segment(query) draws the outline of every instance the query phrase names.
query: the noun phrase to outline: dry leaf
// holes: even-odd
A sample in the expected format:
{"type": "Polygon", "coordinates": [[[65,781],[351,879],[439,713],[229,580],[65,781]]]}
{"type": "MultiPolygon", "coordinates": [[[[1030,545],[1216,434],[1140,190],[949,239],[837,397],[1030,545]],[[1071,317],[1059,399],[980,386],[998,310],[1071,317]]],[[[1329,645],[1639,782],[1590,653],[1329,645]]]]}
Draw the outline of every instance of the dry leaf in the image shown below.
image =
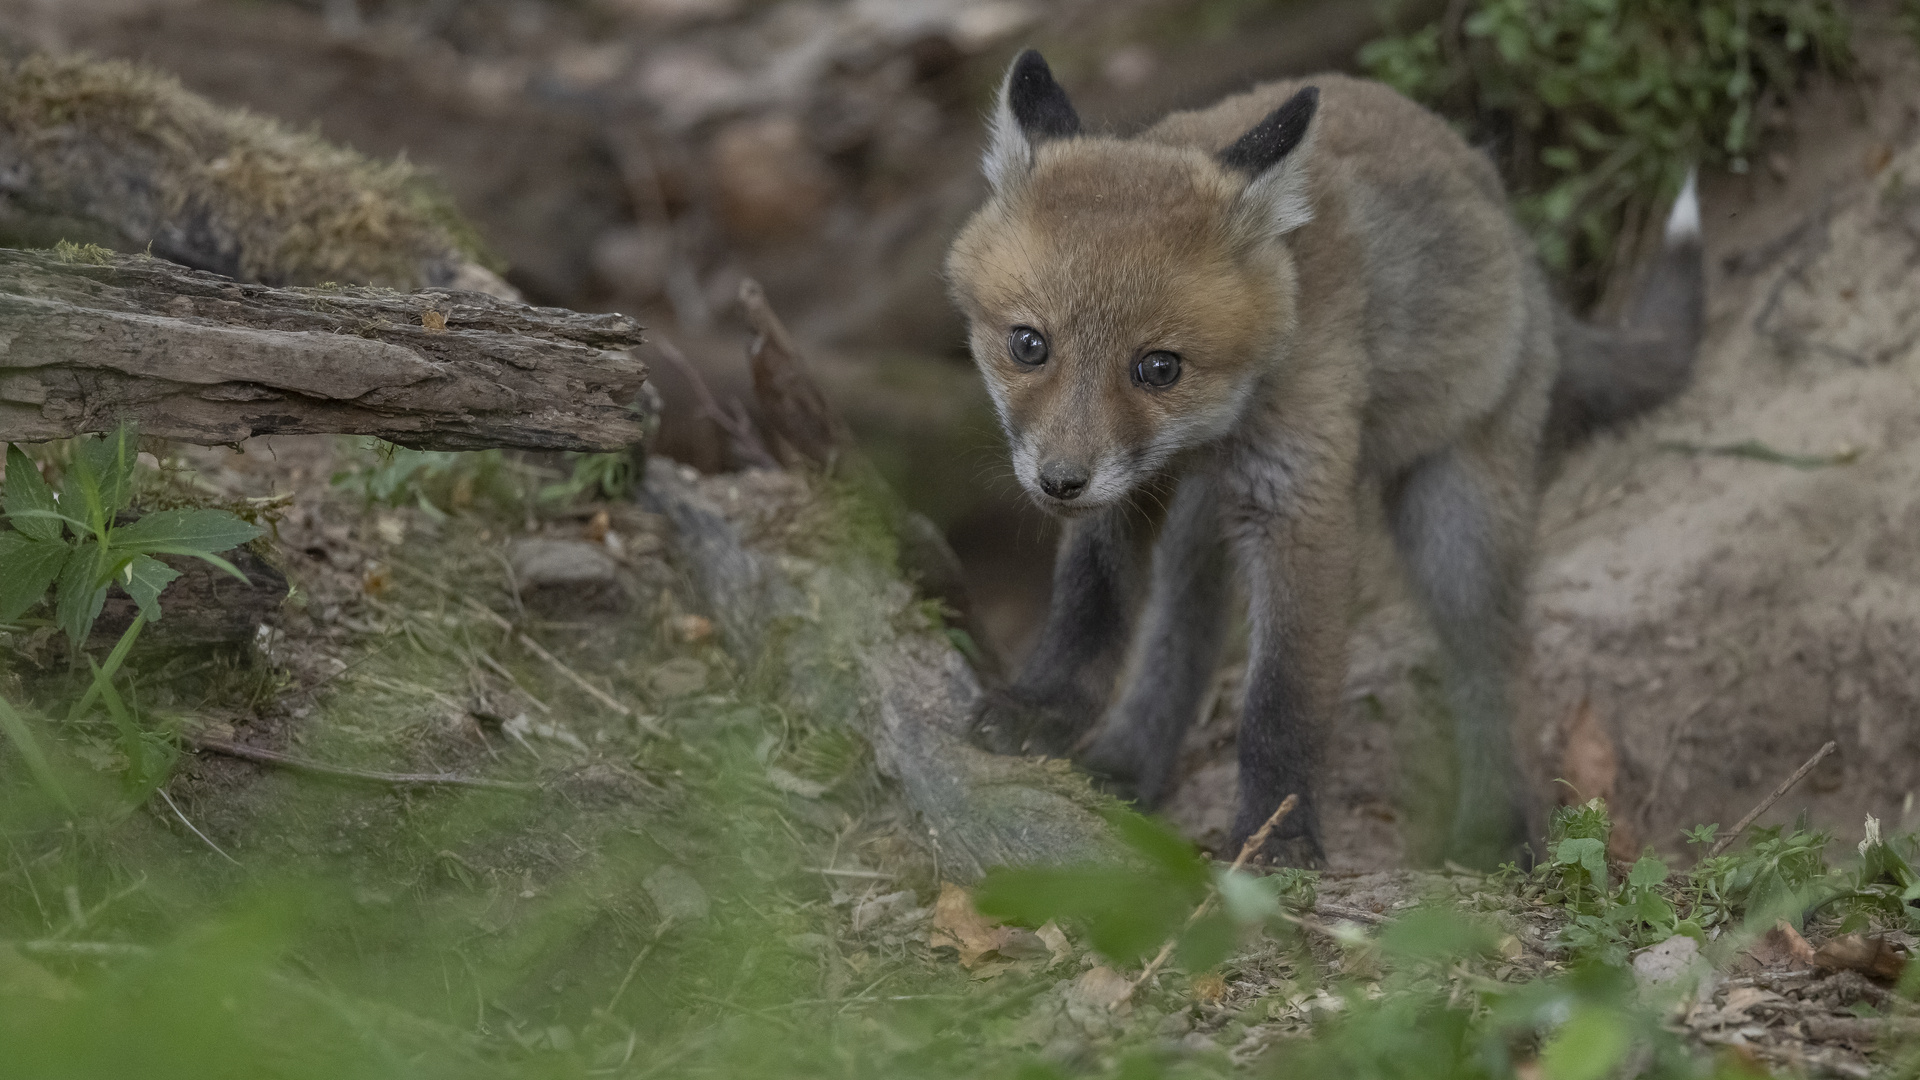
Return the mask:
{"type": "Polygon", "coordinates": [[[1830,939],[1815,952],[1814,963],[1819,967],[1836,970],[1852,970],[1883,980],[1897,980],[1904,970],[1907,959],[1883,937],[1852,934],[1830,939]]]}
{"type": "Polygon", "coordinates": [[[686,614],[675,617],[672,622],[675,632],[682,641],[691,644],[697,644],[711,638],[714,632],[714,625],[710,619],[696,614],[686,614]]]}
{"type": "Polygon", "coordinates": [[[1565,725],[1560,775],[1572,788],[1562,788],[1562,799],[1568,803],[1581,802],[1597,797],[1613,803],[1619,768],[1618,753],[1612,737],[1591,706],[1585,697],[1570,714],[1565,725]]]}
{"type": "Polygon", "coordinates": [[[1780,920],[1747,950],[1749,955],[1764,968],[1791,970],[1811,968],[1815,963],[1815,951],[1789,922],[1780,920]]]}
{"type": "Polygon", "coordinates": [[[949,882],[944,884],[935,905],[932,930],[929,937],[929,944],[934,947],[948,947],[957,950],[962,966],[972,970],[991,954],[997,954],[1014,932],[1012,928],[994,924],[979,914],[972,904],[970,891],[949,882]]]}
{"type": "Polygon", "coordinates": [[[1108,966],[1102,965],[1087,970],[1066,990],[1069,1002],[1101,1009],[1113,1010],[1128,1003],[1131,996],[1132,985],[1130,980],[1108,966]]]}
{"type": "Polygon", "coordinates": [[[611,528],[610,515],[606,510],[600,510],[593,515],[585,529],[584,538],[590,542],[603,543],[611,528]]]}
{"type": "Polygon", "coordinates": [[[1743,1022],[1748,1011],[1759,1004],[1786,1000],[1780,995],[1758,987],[1739,987],[1730,991],[1722,1007],[1723,1015],[1727,1017],[1729,1022],[1735,1022],[1736,1017],[1743,1022]]]}
{"type": "Polygon", "coordinates": [[[1036,931],[1036,935],[1047,948],[1050,954],[1049,966],[1056,965],[1072,957],[1072,948],[1063,931],[1052,921],[1048,921],[1036,931]]]}

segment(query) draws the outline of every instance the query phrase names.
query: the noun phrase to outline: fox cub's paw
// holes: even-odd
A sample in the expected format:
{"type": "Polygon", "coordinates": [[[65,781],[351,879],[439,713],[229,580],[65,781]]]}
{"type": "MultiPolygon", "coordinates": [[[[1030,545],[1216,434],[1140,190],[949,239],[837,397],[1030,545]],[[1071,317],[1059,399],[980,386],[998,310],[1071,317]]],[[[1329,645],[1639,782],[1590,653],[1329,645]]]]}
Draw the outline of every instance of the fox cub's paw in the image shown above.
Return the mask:
{"type": "MultiPolygon", "coordinates": [[[[1327,861],[1320,840],[1316,814],[1311,802],[1301,802],[1272,833],[1249,861],[1252,865],[1323,869],[1327,861]]],[[[1264,823],[1271,810],[1256,816],[1244,804],[1230,835],[1229,843],[1217,853],[1222,859],[1231,860],[1237,858],[1247,842],[1264,823]]]]}
{"type": "Polygon", "coordinates": [[[1038,693],[1015,686],[991,689],[984,694],[972,720],[973,741],[982,748],[996,753],[1038,755],[1065,757],[1098,714],[1093,706],[1068,696],[1038,693]]]}

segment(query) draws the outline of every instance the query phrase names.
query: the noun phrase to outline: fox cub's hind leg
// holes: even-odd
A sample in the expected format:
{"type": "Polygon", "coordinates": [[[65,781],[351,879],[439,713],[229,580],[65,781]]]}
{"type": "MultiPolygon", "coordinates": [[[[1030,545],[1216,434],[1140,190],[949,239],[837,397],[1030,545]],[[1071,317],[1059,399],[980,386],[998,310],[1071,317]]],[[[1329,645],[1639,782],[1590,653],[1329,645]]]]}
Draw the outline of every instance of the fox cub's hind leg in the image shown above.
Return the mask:
{"type": "Polygon", "coordinates": [[[1225,624],[1228,572],[1214,478],[1198,470],[1182,480],[1152,553],[1151,580],[1140,632],[1131,655],[1129,686],[1079,760],[1088,770],[1109,780],[1116,794],[1132,797],[1145,807],[1154,807],[1169,794],[1183,736],[1195,717],[1213,677],[1225,624]]]}
{"type": "Polygon", "coordinates": [[[1498,436],[1451,447],[1415,465],[1389,496],[1388,512],[1395,539],[1415,591],[1429,611],[1442,645],[1447,702],[1454,718],[1459,790],[1447,856],[1467,866],[1490,868],[1501,861],[1523,857],[1527,834],[1524,792],[1512,745],[1513,692],[1520,658],[1524,579],[1533,536],[1536,498],[1532,447],[1517,433],[1503,447],[1498,436]]]}
{"type": "Polygon", "coordinates": [[[1050,611],[1032,655],[1012,685],[989,693],[975,719],[975,737],[985,748],[1000,752],[1065,756],[1100,717],[1124,659],[1153,522],[1136,506],[1121,503],[1096,515],[1070,521],[1059,544],[1050,611]]]}

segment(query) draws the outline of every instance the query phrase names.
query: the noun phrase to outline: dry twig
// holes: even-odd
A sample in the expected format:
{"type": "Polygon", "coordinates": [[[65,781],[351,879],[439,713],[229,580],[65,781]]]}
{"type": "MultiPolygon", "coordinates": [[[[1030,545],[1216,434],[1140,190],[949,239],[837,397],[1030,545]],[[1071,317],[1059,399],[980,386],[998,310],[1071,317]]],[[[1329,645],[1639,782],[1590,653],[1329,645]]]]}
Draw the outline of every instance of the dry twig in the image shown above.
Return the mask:
{"type": "MultiPolygon", "coordinates": [[[[1298,804],[1298,794],[1290,794],[1280,804],[1269,818],[1245,843],[1229,869],[1229,873],[1239,871],[1262,848],[1272,832],[1298,804]]],[[[1175,934],[1166,941],[1153,959],[1130,985],[1126,994],[1119,1002],[1127,1001],[1137,989],[1155,975],[1168,959],[1176,945],[1179,935],[1175,934]]],[[[1182,931],[1194,924],[1208,912],[1217,897],[1217,893],[1211,891],[1194,910],[1183,925],[1182,931]]]]}
{"type": "Polygon", "coordinates": [[[1750,825],[1784,796],[1818,764],[1837,749],[1837,742],[1830,740],[1811,758],[1796,770],[1766,798],[1745,816],[1731,829],[1720,837],[1708,851],[1706,857],[1711,858],[1718,856],[1750,825]]]}
{"type": "Polygon", "coordinates": [[[403,787],[420,786],[461,787],[532,794],[540,790],[540,785],[529,782],[506,781],[442,773],[430,774],[401,774],[377,772],[316,762],[266,749],[220,739],[186,735],[184,741],[195,750],[341,779],[403,787]]]}
{"type": "Polygon", "coordinates": [[[781,465],[768,448],[737,400],[731,403],[734,407],[731,411],[721,406],[698,369],[681,351],[666,339],[656,336],[647,342],[686,379],[699,399],[703,413],[730,438],[733,451],[745,466],[776,469],[781,465]]]}

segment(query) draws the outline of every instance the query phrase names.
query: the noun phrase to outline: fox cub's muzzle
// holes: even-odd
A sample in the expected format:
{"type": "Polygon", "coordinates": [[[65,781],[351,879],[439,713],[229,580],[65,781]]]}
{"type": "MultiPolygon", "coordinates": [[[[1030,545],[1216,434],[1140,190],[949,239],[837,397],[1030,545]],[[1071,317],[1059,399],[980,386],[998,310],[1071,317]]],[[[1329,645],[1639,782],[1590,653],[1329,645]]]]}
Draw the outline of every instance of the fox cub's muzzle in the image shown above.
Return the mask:
{"type": "Polygon", "coordinates": [[[1087,488],[1090,478],[1090,470],[1082,464],[1063,460],[1054,460],[1043,464],[1039,471],[1039,482],[1043,491],[1052,498],[1064,501],[1071,501],[1079,497],[1087,488]]]}

